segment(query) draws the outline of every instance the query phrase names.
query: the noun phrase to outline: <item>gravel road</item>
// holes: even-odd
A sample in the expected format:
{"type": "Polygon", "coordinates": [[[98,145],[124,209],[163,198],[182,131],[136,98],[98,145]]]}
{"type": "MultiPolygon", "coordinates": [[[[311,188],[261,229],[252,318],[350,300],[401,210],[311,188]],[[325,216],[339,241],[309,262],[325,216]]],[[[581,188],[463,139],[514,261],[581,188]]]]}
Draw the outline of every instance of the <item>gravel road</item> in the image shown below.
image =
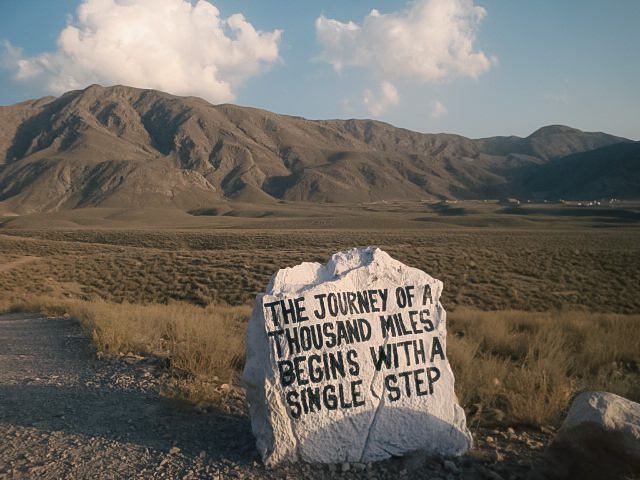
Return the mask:
{"type": "Polygon", "coordinates": [[[226,478],[252,476],[246,469],[255,470],[253,462],[258,459],[249,419],[243,415],[203,414],[189,408],[180,408],[165,401],[157,392],[161,373],[154,366],[130,357],[99,360],[77,322],[67,319],[54,319],[32,314],[0,315],[0,478],[114,478],[213,478],[217,475],[226,478]]]}
{"type": "Polygon", "coordinates": [[[475,431],[476,448],[466,457],[446,459],[414,454],[373,464],[312,465],[306,464],[287,465],[267,471],[259,460],[247,413],[208,412],[169,402],[157,393],[164,374],[150,360],[133,357],[99,358],[77,321],[69,319],[53,319],[37,314],[0,314],[0,479],[108,479],[151,478],[180,479],[200,478],[215,479],[377,479],[411,478],[472,479],[525,479],[540,478],[541,448],[551,436],[533,432],[475,431]]]}

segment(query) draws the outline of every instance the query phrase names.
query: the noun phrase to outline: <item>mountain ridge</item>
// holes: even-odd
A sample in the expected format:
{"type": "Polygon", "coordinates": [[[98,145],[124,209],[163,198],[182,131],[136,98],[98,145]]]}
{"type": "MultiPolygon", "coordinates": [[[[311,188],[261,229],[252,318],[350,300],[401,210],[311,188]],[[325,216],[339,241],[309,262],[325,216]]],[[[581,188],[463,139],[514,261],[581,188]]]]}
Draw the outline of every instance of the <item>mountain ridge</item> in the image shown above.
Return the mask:
{"type": "MultiPolygon", "coordinates": [[[[569,170],[544,167],[571,155],[573,168],[581,169],[578,157],[605,147],[640,143],[599,132],[585,132],[559,124],[540,128],[527,137],[495,137],[472,139],[453,134],[430,134],[414,132],[373,120],[311,120],[228,104],[213,105],[198,97],[179,97],[162,92],[122,86],[104,87],[93,85],[85,89],[68,92],[59,97],[46,97],[0,108],[0,210],[22,213],[41,212],[87,207],[140,207],[148,205],[185,209],[205,208],[221,201],[272,203],[285,200],[318,203],[345,203],[390,200],[520,198],[553,195],[558,188],[543,183],[550,172],[566,175],[569,170]]],[[[616,180],[616,171],[606,170],[606,154],[588,157],[591,171],[605,168],[608,180],[596,190],[606,196],[640,196],[640,181],[634,174],[639,162],[635,148],[619,149],[617,167],[625,176],[616,180]],[[617,181],[624,183],[623,195],[615,195],[617,181]]],[[[573,196],[565,181],[564,198],[573,196]]],[[[574,185],[576,192],[585,193],[585,185],[574,185]]]]}

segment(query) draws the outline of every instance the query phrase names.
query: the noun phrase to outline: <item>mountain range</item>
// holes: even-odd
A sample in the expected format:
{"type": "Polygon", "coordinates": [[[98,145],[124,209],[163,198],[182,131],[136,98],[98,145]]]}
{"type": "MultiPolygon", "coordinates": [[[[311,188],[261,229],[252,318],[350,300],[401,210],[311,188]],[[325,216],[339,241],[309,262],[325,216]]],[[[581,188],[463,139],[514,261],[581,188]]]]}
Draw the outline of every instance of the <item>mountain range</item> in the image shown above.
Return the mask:
{"type": "Polygon", "coordinates": [[[162,92],[121,86],[107,87],[95,86],[0,108],[0,212],[20,214],[92,207],[171,207],[189,211],[205,210],[226,200],[265,204],[287,201],[322,203],[354,203],[399,200],[435,200],[516,198],[541,200],[615,198],[640,198],[640,143],[603,133],[591,133],[560,125],[542,127],[524,139],[516,136],[470,139],[459,135],[418,133],[373,120],[309,120],[236,105],[213,105],[200,98],[175,96],[162,92]]]}

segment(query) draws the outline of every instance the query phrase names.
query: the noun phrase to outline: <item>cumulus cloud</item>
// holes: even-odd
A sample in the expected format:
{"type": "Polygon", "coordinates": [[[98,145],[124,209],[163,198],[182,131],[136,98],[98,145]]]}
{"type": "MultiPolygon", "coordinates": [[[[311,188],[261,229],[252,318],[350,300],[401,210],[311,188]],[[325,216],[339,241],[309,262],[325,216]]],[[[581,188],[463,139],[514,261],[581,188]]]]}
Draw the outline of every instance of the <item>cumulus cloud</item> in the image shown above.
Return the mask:
{"type": "Polygon", "coordinates": [[[399,102],[399,95],[395,86],[387,81],[383,81],[378,92],[373,92],[372,90],[368,89],[364,91],[364,97],[363,101],[366,108],[373,116],[378,116],[385,112],[390,106],[396,106],[399,102]]]}
{"type": "Polygon", "coordinates": [[[431,116],[434,118],[438,118],[442,116],[447,114],[448,112],[447,108],[439,101],[435,100],[432,104],[432,109],[431,116]]]}
{"type": "Polygon", "coordinates": [[[378,79],[387,83],[399,80],[407,80],[423,82],[450,81],[459,77],[477,77],[488,70],[496,61],[495,57],[489,57],[474,47],[478,27],[486,12],[482,7],[474,6],[473,0],[414,0],[407,11],[386,14],[382,14],[375,10],[365,17],[361,25],[353,22],[344,23],[321,15],[316,21],[316,38],[322,50],[317,59],[331,64],[337,72],[347,67],[360,67],[370,69],[378,79]]]}
{"type": "Polygon", "coordinates": [[[200,0],[194,5],[185,0],[84,0],[77,10],[77,23],[68,25],[57,38],[58,51],[46,53],[23,59],[20,50],[5,42],[4,64],[13,70],[15,80],[36,85],[48,93],[60,93],[94,83],[121,84],[143,88],[153,88],[180,95],[198,95],[214,103],[234,101],[236,88],[248,77],[259,74],[272,63],[279,61],[279,43],[281,31],[265,32],[258,31],[239,13],[223,19],[218,9],[208,1],[200,0]]]}

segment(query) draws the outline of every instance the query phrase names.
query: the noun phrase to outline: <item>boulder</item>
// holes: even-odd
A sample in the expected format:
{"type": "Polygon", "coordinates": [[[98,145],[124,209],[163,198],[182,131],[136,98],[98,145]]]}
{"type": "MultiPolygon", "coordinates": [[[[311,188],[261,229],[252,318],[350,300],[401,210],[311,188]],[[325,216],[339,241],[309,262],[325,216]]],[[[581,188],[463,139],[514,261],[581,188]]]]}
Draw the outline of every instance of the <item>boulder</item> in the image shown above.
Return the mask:
{"type": "Polygon", "coordinates": [[[306,263],[278,271],[272,278],[265,293],[257,296],[246,334],[247,359],[243,377],[258,449],[266,465],[299,461],[326,463],[367,463],[418,450],[444,455],[461,455],[471,448],[472,436],[467,427],[464,412],[455,400],[453,375],[446,356],[446,314],[440,302],[442,282],[417,269],[405,266],[375,246],[335,253],[326,264],[306,263]]]}
{"type": "Polygon", "coordinates": [[[545,474],[552,480],[568,479],[579,479],[588,480],[640,478],[640,404],[628,400],[615,394],[604,392],[585,392],[576,397],[562,426],[548,448],[545,458],[545,474]]]}

